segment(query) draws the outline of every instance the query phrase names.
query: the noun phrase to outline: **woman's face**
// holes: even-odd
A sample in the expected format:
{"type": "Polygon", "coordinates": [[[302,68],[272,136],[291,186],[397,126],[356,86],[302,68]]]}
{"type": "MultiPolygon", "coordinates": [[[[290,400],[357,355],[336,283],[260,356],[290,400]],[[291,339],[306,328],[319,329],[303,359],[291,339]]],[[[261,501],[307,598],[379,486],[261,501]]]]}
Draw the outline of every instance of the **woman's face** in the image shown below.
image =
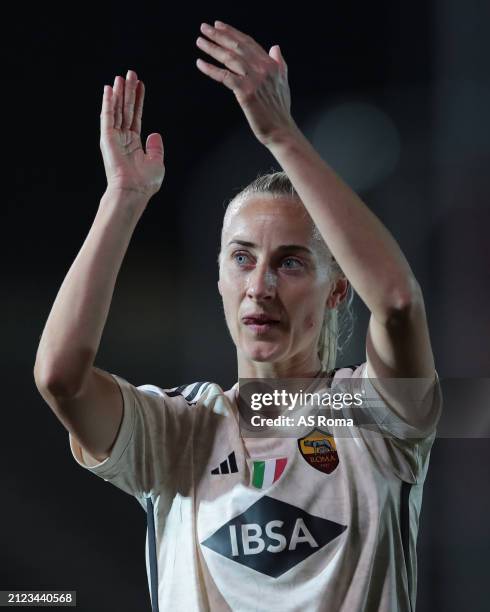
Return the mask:
{"type": "Polygon", "coordinates": [[[323,241],[314,232],[314,225],[302,203],[288,197],[271,196],[267,194],[255,194],[228,208],[222,233],[221,260],[218,287],[222,298],[227,325],[235,345],[245,358],[261,362],[277,362],[315,353],[331,285],[328,273],[328,252],[323,241]],[[276,322],[269,325],[255,325],[248,317],[257,316],[262,313],[276,322]]]}

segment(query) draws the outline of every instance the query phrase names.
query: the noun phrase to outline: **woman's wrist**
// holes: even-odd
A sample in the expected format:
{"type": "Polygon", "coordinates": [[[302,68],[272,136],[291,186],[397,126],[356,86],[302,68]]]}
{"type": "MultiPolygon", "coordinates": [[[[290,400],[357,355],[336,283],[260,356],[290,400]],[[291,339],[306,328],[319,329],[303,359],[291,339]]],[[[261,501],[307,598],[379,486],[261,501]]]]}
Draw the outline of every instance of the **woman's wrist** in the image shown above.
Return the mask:
{"type": "Polygon", "coordinates": [[[149,194],[136,190],[124,188],[117,188],[108,186],[101,199],[101,206],[108,209],[122,209],[126,211],[130,214],[140,216],[145,209],[151,197],[149,194]]]}
{"type": "Polygon", "coordinates": [[[304,142],[305,140],[305,136],[295,122],[291,118],[291,123],[287,126],[276,131],[265,146],[269,149],[272,154],[288,149],[304,142]]]}

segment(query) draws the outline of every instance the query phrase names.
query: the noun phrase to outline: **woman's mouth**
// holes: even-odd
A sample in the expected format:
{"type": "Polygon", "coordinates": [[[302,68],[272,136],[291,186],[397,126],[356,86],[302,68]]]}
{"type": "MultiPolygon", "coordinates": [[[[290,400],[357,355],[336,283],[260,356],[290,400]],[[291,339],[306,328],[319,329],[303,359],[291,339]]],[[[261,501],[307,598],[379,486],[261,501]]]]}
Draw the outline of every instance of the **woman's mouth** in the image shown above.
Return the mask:
{"type": "Polygon", "coordinates": [[[267,333],[279,326],[279,321],[269,320],[262,320],[256,319],[248,318],[243,321],[246,326],[254,333],[259,335],[267,333]]]}

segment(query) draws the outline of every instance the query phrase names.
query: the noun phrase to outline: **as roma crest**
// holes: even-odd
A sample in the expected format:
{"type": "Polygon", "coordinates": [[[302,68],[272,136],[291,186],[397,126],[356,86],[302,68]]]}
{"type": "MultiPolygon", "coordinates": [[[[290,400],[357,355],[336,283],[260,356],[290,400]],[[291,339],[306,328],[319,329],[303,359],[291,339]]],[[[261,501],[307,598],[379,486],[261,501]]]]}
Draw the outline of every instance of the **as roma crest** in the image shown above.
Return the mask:
{"type": "Polygon", "coordinates": [[[331,434],[327,433],[315,428],[309,434],[298,440],[299,451],[303,457],[311,466],[324,473],[329,474],[335,470],[339,463],[338,455],[334,438],[331,434]]]}

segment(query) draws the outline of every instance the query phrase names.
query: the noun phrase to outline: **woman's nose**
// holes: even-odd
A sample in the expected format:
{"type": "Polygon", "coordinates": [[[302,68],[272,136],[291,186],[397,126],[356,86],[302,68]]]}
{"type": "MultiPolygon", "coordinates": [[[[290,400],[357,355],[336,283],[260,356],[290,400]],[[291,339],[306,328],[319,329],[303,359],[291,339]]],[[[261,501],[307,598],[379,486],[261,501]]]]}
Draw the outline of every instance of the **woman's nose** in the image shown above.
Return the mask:
{"type": "Polygon", "coordinates": [[[271,298],[275,296],[277,285],[277,276],[268,268],[265,266],[257,266],[250,274],[247,279],[247,296],[253,298],[258,299],[271,298]]]}

